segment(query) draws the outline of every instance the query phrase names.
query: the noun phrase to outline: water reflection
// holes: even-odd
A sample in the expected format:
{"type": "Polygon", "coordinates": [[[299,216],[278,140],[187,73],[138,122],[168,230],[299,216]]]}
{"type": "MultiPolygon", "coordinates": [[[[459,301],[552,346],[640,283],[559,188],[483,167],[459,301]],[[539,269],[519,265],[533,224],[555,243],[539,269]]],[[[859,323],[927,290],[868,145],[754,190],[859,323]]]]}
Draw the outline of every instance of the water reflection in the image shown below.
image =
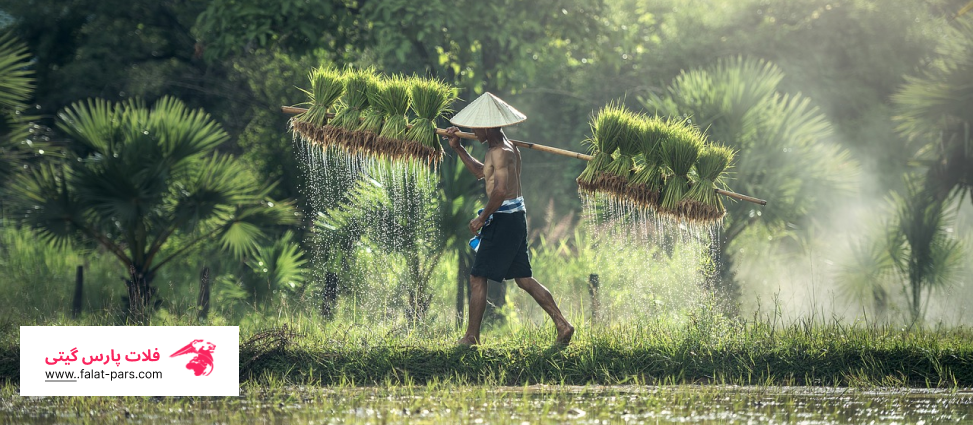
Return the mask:
{"type": "Polygon", "coordinates": [[[283,387],[273,389],[253,386],[246,388],[238,398],[174,397],[106,397],[72,398],[5,397],[0,404],[0,423],[107,423],[124,419],[131,422],[154,423],[290,423],[494,423],[498,424],[547,423],[601,424],[606,423],[648,424],[665,423],[797,423],[806,424],[861,423],[889,424],[900,423],[962,423],[973,419],[973,390],[856,389],[846,388],[690,386],[653,387],[645,386],[556,386],[500,387],[437,385],[425,387],[387,387],[349,388],[283,387]]]}

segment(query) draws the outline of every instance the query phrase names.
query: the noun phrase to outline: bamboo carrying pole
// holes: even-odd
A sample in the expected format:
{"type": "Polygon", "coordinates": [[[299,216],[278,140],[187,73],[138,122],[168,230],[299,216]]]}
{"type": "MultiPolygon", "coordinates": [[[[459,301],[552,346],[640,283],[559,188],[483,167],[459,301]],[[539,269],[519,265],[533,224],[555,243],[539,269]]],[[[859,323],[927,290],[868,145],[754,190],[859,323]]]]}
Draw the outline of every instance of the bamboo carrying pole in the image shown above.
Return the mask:
{"type": "MultiPolygon", "coordinates": [[[[509,140],[515,145],[520,147],[570,157],[587,161],[593,160],[593,156],[576,152],[544,145],[514,140],[509,140]]],[[[761,205],[766,205],[768,201],[757,198],[733,192],[723,190],[717,188],[715,193],[735,199],[749,202],[761,205]]],[[[308,111],[304,108],[286,106],[282,106],[281,109],[284,114],[295,115],[308,111]]],[[[461,138],[475,140],[477,139],[473,133],[461,132],[456,132],[455,135],[461,138]]],[[[443,136],[448,136],[446,129],[436,128],[436,134],[443,136]]]]}

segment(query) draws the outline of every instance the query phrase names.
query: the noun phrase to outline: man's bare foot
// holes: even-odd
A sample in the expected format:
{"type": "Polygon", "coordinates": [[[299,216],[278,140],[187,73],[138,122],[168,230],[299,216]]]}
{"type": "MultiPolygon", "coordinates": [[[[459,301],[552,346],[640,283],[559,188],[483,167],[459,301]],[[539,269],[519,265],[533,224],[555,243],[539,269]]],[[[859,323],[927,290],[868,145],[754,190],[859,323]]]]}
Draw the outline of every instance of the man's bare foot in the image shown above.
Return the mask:
{"type": "Polygon", "coordinates": [[[465,336],[460,339],[457,342],[458,345],[473,346],[479,345],[479,342],[477,337],[467,336],[465,336]]]}
{"type": "Polygon", "coordinates": [[[556,344],[565,346],[569,345],[572,338],[575,330],[573,326],[567,323],[562,327],[558,327],[558,333],[557,337],[555,341],[556,344]]]}

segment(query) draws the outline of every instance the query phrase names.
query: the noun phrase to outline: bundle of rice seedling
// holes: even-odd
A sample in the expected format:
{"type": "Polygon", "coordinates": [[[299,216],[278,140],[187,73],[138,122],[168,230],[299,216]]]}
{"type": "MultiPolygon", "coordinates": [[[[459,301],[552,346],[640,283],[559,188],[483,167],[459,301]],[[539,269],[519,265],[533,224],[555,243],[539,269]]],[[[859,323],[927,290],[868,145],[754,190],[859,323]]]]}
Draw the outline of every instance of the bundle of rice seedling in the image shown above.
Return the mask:
{"type": "Polygon", "coordinates": [[[660,145],[668,138],[672,124],[668,121],[657,117],[644,117],[639,136],[639,150],[640,154],[636,162],[638,168],[629,181],[629,197],[637,207],[648,209],[657,209],[660,200],[659,196],[664,187],[667,176],[665,170],[661,165],[661,150],[660,145]]]}
{"type": "Polygon", "coordinates": [[[618,142],[617,154],[612,161],[606,168],[604,174],[604,189],[622,199],[631,199],[628,188],[630,178],[635,164],[634,159],[640,152],[642,129],[644,122],[640,114],[627,113],[626,117],[622,120],[623,130],[618,142]]]}
{"type": "Polygon", "coordinates": [[[687,125],[671,125],[669,137],[665,139],[661,145],[661,164],[667,168],[671,175],[667,180],[659,210],[660,213],[681,218],[679,211],[680,204],[686,197],[691,187],[690,174],[702,148],[705,144],[705,137],[697,128],[687,125]]]}
{"type": "Polygon", "coordinates": [[[577,180],[581,191],[591,193],[606,190],[606,170],[613,161],[612,156],[619,146],[620,140],[630,136],[629,123],[631,119],[631,113],[615,103],[609,103],[592,119],[591,126],[592,137],[584,141],[590,144],[589,150],[594,156],[577,180]]]}
{"type": "Polygon", "coordinates": [[[357,129],[361,136],[363,145],[368,152],[379,155],[383,154],[377,143],[378,136],[384,123],[384,113],[377,105],[381,100],[386,82],[380,77],[375,79],[374,83],[367,86],[366,96],[368,100],[368,106],[361,114],[361,119],[359,127],[357,129]]]}
{"type": "Polygon", "coordinates": [[[372,107],[383,113],[384,123],[375,141],[377,150],[387,156],[393,158],[399,158],[407,142],[403,141],[408,127],[408,119],[407,115],[411,105],[411,84],[409,79],[396,75],[385,79],[381,89],[381,95],[372,103],[372,107]]]}
{"type": "Polygon", "coordinates": [[[734,150],[724,145],[709,144],[704,147],[700,153],[695,165],[696,173],[699,179],[694,184],[687,197],[695,202],[691,205],[696,208],[684,212],[689,219],[696,221],[720,221],[725,214],[725,209],[716,191],[719,186],[725,186],[724,173],[731,163],[735,154],[734,150]]]}
{"type": "Polygon", "coordinates": [[[323,144],[330,144],[331,140],[327,138],[328,133],[323,127],[329,123],[328,113],[344,91],[343,73],[332,67],[320,67],[312,70],[308,75],[311,85],[311,91],[300,89],[307,94],[309,98],[307,111],[296,116],[293,123],[295,131],[299,132],[304,138],[323,144]]]}
{"type": "Polygon", "coordinates": [[[375,74],[373,68],[352,70],[346,73],[344,94],[341,98],[340,107],[331,122],[331,130],[334,140],[347,151],[353,153],[364,153],[368,150],[365,144],[365,137],[358,131],[360,127],[362,114],[368,106],[368,91],[373,91],[378,83],[378,78],[375,74]]]}
{"type": "Polygon", "coordinates": [[[448,111],[451,104],[457,97],[455,89],[444,81],[433,79],[412,78],[411,85],[412,109],[416,115],[411,128],[407,130],[405,137],[410,143],[405,144],[403,154],[433,164],[437,164],[442,160],[443,149],[436,134],[436,120],[444,113],[448,111]]]}

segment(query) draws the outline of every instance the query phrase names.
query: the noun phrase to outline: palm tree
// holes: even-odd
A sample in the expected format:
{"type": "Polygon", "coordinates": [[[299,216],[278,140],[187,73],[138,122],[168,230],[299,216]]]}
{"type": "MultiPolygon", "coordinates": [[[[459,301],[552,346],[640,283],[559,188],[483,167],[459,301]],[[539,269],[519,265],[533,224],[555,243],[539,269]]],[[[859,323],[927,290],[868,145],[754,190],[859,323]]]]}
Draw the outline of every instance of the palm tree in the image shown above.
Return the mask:
{"type": "Polygon", "coordinates": [[[949,29],[937,51],[937,56],[926,68],[921,77],[907,77],[907,83],[893,98],[898,114],[894,119],[899,123],[897,130],[911,142],[916,162],[925,168],[927,183],[935,193],[934,199],[943,200],[968,190],[973,203],[973,15],[958,19],[956,27],[949,29]]]}
{"type": "Polygon", "coordinates": [[[850,253],[840,265],[837,275],[843,295],[865,305],[871,304],[873,323],[885,323],[888,319],[888,312],[891,300],[890,295],[892,283],[894,276],[895,265],[890,255],[888,238],[874,238],[865,236],[856,241],[852,242],[850,253]]]}
{"type": "Polygon", "coordinates": [[[937,50],[937,57],[925,68],[922,77],[907,77],[907,83],[893,98],[899,114],[894,119],[899,123],[897,130],[912,144],[914,162],[925,170],[924,177],[907,179],[906,195],[893,197],[897,206],[898,241],[890,247],[899,269],[907,279],[907,298],[913,323],[919,322],[924,316],[923,293],[948,284],[956,272],[963,245],[943,231],[952,218],[947,205],[968,192],[973,203],[973,17],[958,18],[955,27],[950,27],[937,50]]]}
{"type": "Polygon", "coordinates": [[[33,90],[32,72],[27,66],[30,57],[25,46],[8,33],[0,34],[0,153],[0,189],[6,187],[12,177],[21,169],[25,160],[33,156],[44,147],[43,140],[30,140],[29,124],[30,118],[23,113],[27,107],[26,103],[31,97],[33,90]]]}
{"type": "Polygon", "coordinates": [[[102,99],[76,103],[59,113],[58,128],[73,141],[74,157],[64,162],[43,164],[24,176],[17,186],[17,192],[28,206],[23,217],[24,223],[36,229],[45,241],[56,244],[79,240],[99,245],[117,258],[129,272],[127,306],[130,318],[138,322],[146,320],[156,289],[150,285],[158,270],[175,259],[188,254],[205,241],[218,240],[222,248],[240,257],[255,250],[269,226],[296,223],[297,218],[291,205],[266,199],[271,186],[258,180],[232,156],[216,152],[216,147],[227,139],[226,132],[202,110],[191,110],[179,100],[167,97],[156,102],[150,110],[143,102],[134,100],[116,104],[102,99]]]}
{"type": "Polygon", "coordinates": [[[722,60],[712,67],[684,72],[669,85],[662,96],[654,95],[641,101],[648,112],[660,115],[689,117],[694,124],[705,130],[711,140],[721,142],[739,151],[729,184],[735,191],[754,194],[773,201],[764,208],[741,202],[728,202],[724,228],[713,252],[719,268],[713,283],[715,289],[730,299],[736,299],[738,288],[732,273],[732,256],[728,248],[740,234],[753,224],[782,229],[788,224],[803,224],[816,214],[827,211],[837,196],[851,191],[851,178],[858,169],[847,151],[823,142],[831,133],[831,126],[825,117],[806,97],[779,93],[777,88],[785,75],[777,66],[762,60],[737,58],[722,60]]]}
{"type": "Polygon", "coordinates": [[[959,240],[953,237],[947,229],[953,218],[952,212],[943,201],[936,199],[936,192],[923,184],[922,179],[913,177],[906,180],[906,192],[904,196],[893,194],[893,203],[896,207],[896,218],[898,222],[889,245],[890,256],[906,283],[903,290],[909,309],[911,324],[919,324],[924,317],[929,296],[925,297],[929,292],[946,287],[952,284],[963,264],[964,259],[963,248],[959,240]]]}

